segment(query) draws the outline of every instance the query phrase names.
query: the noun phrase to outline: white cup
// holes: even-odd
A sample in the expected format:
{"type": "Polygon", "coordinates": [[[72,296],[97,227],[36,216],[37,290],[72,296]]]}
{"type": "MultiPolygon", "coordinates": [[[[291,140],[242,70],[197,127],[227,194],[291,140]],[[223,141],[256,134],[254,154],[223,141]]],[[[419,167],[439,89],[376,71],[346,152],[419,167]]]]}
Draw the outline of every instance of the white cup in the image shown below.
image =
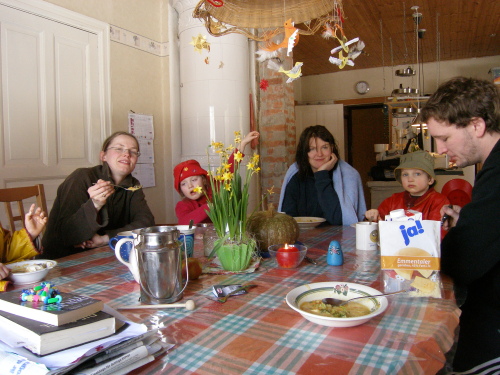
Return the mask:
{"type": "Polygon", "coordinates": [[[366,222],[358,222],[356,225],[356,249],[363,250],[377,250],[378,248],[379,235],[378,232],[378,224],[373,222],[372,223],[366,222]]]}
{"type": "Polygon", "coordinates": [[[138,260],[136,247],[139,243],[138,237],[141,229],[137,229],[132,231],[132,238],[123,238],[118,241],[115,246],[115,255],[119,261],[127,266],[132,274],[136,282],[140,284],[140,277],[138,265],[138,260]],[[124,259],[120,251],[121,246],[129,242],[131,247],[129,255],[129,259],[124,259]]]}

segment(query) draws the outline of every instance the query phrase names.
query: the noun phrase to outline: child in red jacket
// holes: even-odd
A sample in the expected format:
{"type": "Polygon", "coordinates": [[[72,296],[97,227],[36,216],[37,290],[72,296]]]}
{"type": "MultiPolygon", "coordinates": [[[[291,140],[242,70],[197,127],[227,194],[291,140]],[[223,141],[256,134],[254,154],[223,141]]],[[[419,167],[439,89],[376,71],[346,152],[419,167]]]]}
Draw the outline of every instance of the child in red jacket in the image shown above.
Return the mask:
{"type": "Polygon", "coordinates": [[[395,176],[397,181],[401,183],[405,191],[393,194],[391,197],[387,198],[379,205],[378,209],[370,209],[365,214],[366,219],[373,221],[385,220],[385,216],[389,215],[390,211],[398,209],[410,209],[416,211],[421,212],[423,220],[435,220],[439,221],[441,219],[440,210],[445,205],[449,205],[449,201],[446,196],[435,191],[433,187],[435,184],[434,159],[428,152],[422,151],[415,152],[406,154],[401,157],[400,164],[395,170],[395,176]]]}
{"type": "MultiPolygon", "coordinates": [[[[187,160],[177,165],[174,169],[174,186],[183,199],[177,203],[175,210],[179,225],[188,225],[191,219],[195,224],[200,223],[210,223],[211,221],[206,212],[208,209],[208,201],[211,197],[212,193],[207,171],[201,167],[199,163],[195,160],[187,160]],[[202,187],[201,191],[196,187],[202,187]]],[[[259,138],[259,132],[253,131],[246,135],[239,145],[239,149],[243,154],[247,145],[253,140],[259,138]]],[[[234,154],[238,149],[235,149],[227,162],[233,166],[234,154]]]]}

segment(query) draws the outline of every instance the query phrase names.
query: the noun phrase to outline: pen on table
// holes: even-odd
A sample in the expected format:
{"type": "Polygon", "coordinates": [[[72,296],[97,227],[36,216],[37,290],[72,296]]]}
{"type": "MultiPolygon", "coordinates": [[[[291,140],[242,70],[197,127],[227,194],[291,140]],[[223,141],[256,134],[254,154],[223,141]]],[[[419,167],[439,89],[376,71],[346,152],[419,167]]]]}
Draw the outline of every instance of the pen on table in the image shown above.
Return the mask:
{"type": "MultiPolygon", "coordinates": [[[[444,214],[441,220],[441,226],[443,226],[446,221],[450,218],[450,215],[446,214],[444,214]]],[[[453,205],[449,204],[451,205],[448,205],[449,208],[453,208],[453,205]]]]}

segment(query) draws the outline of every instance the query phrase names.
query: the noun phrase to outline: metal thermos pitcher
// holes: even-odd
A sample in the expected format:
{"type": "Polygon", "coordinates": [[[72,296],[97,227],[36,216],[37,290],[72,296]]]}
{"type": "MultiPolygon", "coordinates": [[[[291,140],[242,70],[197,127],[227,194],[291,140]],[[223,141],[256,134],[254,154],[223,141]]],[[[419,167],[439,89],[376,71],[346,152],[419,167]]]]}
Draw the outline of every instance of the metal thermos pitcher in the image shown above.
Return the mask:
{"type": "Polygon", "coordinates": [[[184,289],[187,285],[187,279],[183,286],[181,270],[182,272],[183,259],[186,263],[187,270],[187,254],[182,255],[182,244],[178,239],[180,233],[175,227],[163,226],[155,226],[141,229],[138,236],[138,244],[136,244],[138,268],[140,276],[141,302],[145,304],[161,304],[174,302],[182,298],[184,289]]]}

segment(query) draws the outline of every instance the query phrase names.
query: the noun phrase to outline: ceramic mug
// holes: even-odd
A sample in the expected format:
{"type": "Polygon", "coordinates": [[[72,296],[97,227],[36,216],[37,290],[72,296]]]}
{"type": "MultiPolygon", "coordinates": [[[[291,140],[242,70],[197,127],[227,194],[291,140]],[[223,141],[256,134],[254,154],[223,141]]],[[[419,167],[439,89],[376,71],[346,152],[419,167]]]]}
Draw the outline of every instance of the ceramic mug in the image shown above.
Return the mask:
{"type": "Polygon", "coordinates": [[[179,240],[182,244],[183,247],[182,252],[183,253],[187,252],[188,257],[193,257],[194,251],[194,235],[196,228],[197,227],[191,227],[193,228],[189,229],[189,225],[176,225],[177,231],[178,229],[180,233],[179,240]]]}
{"type": "MultiPolygon", "coordinates": [[[[109,246],[114,252],[118,241],[124,238],[128,238],[132,239],[133,237],[132,231],[123,231],[125,232],[120,232],[109,240],[109,246]]],[[[132,249],[132,244],[129,242],[124,242],[126,243],[121,243],[124,244],[118,247],[122,259],[128,262],[131,249],[132,249]]]]}
{"type": "Polygon", "coordinates": [[[379,237],[378,232],[378,223],[372,222],[373,223],[365,222],[357,222],[356,225],[356,249],[363,250],[377,250],[378,248],[379,237]]]}
{"type": "Polygon", "coordinates": [[[126,237],[119,239],[114,248],[115,255],[119,261],[127,266],[132,274],[136,282],[140,284],[140,275],[138,266],[138,262],[137,251],[136,247],[139,243],[138,237],[142,228],[131,231],[132,238],[126,237]],[[126,260],[122,255],[120,249],[123,247],[130,247],[129,256],[126,260]]]}

